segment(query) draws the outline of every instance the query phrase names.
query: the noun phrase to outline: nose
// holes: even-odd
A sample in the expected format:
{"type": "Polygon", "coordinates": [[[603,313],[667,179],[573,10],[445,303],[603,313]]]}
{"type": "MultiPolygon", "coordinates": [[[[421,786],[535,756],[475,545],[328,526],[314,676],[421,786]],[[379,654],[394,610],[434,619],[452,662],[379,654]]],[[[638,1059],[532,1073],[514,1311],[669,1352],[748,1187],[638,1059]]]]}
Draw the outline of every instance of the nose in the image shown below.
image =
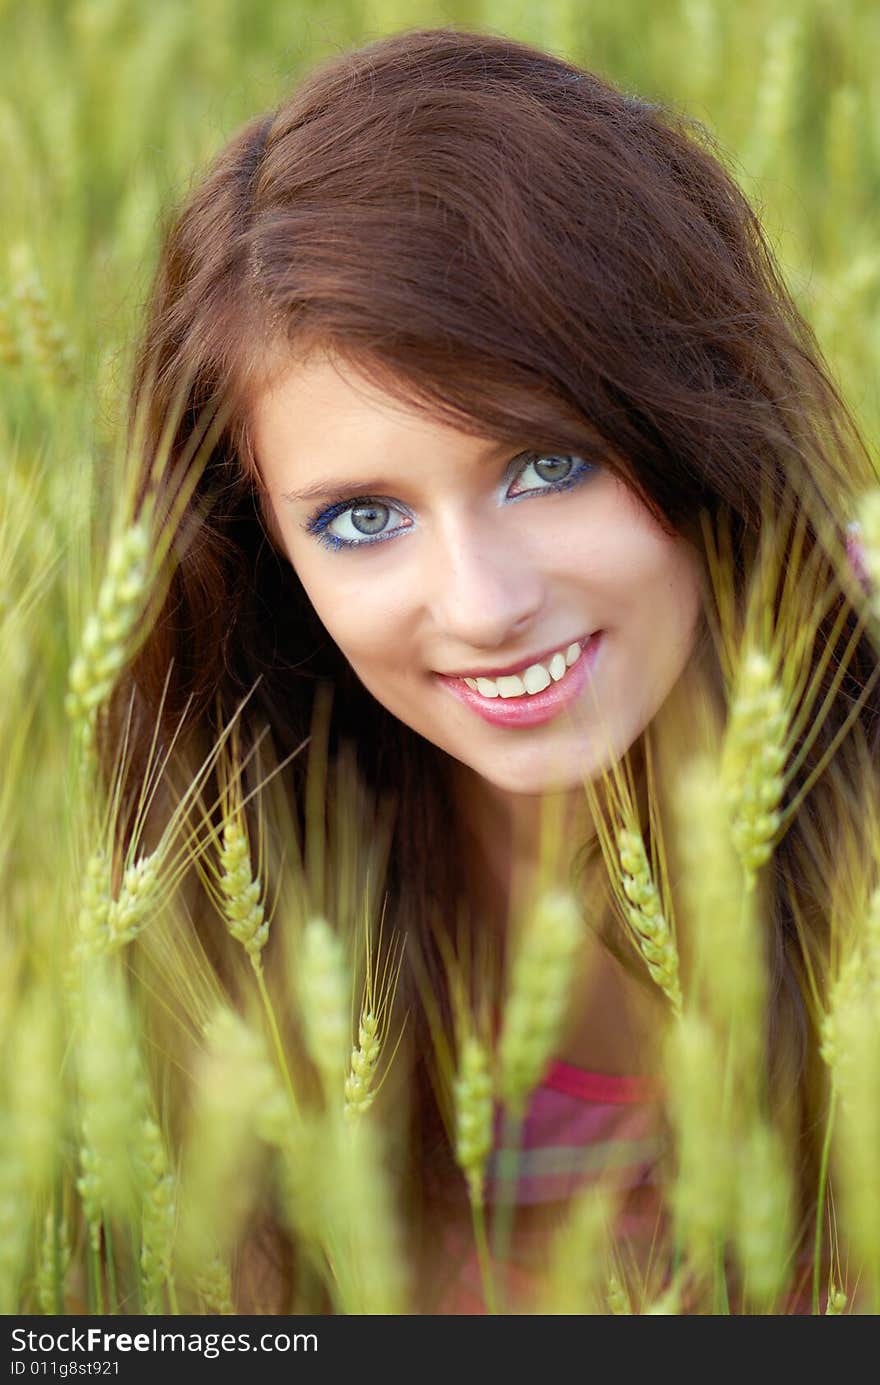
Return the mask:
{"type": "Polygon", "coordinates": [[[478,523],[459,518],[437,533],[429,559],[431,570],[429,578],[431,613],[436,628],[448,637],[450,651],[457,645],[459,659],[506,649],[527,634],[544,601],[544,581],[540,567],[524,546],[512,544],[510,529],[502,524],[494,525],[483,516],[478,523]]]}

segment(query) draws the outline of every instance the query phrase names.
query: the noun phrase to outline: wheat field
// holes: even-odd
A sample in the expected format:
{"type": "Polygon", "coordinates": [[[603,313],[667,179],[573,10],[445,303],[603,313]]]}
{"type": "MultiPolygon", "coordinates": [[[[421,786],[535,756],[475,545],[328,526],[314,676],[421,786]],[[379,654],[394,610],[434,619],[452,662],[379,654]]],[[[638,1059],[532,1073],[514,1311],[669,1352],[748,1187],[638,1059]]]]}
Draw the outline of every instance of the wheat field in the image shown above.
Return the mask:
{"type": "MultiPolygon", "coordinates": [[[[869,443],[880,432],[880,89],[873,76],[880,47],[880,10],[872,0],[615,0],[414,4],[404,0],[191,0],[34,0],[26,6],[0,0],[0,220],[0,640],[4,684],[0,707],[0,1092],[0,1312],[233,1312],[237,1239],[268,1179],[306,1253],[311,1277],[288,1311],[311,1311],[325,1293],[336,1313],[412,1312],[394,1181],[388,1175],[374,1097],[398,1039],[391,1007],[402,942],[356,930],[344,945],[330,923],[265,889],[263,844],[247,832],[234,733],[215,755],[223,788],[222,831],[212,834],[189,798],[152,856],[132,857],[115,881],[108,856],[112,810],[95,783],[92,742],[95,719],[151,608],[150,514],[131,515],[123,430],[131,355],[165,220],[207,161],[244,119],[277,103],[314,62],[391,31],[444,24],[485,29],[533,42],[702,121],[762,218],[788,283],[869,443]],[[240,945],[248,1004],[235,1013],[168,922],[175,888],[190,858],[200,851],[220,926],[240,945]],[[176,1129],[156,1077],[149,1004],[165,1011],[163,1035],[189,1067],[189,1118],[176,1129]],[[267,938],[286,908],[296,921],[297,949],[281,980],[261,964],[267,938]],[[127,949],[155,934],[154,969],[127,984],[127,949]],[[301,1047],[287,1051],[280,1006],[301,1007],[301,1047]]],[[[681,790],[681,812],[692,826],[693,912],[716,921],[706,950],[725,948],[725,961],[696,997],[682,993],[664,883],[625,816],[603,846],[618,875],[637,950],[669,1002],[673,1121],[681,1148],[675,1200],[683,1274],[638,1302],[622,1289],[604,1246],[609,1190],[581,1202],[556,1242],[541,1288],[541,1312],[685,1312],[693,1286],[706,1281],[714,1308],[725,1244],[749,1283],[745,1312],[780,1312],[791,1238],[790,1161],[780,1135],[752,1109],[750,1032],[763,995],[751,888],[774,831],[792,709],[759,648],[744,649],[725,743],[727,800],[720,799],[713,765],[696,761],[681,790]],[[721,826],[733,786],[766,811],[756,825],[743,807],[731,845],[721,826]],[[718,1164],[719,1131],[741,1151],[730,1167],[718,1164]],[[765,779],[750,783],[757,748],[765,779]]],[[[880,1286],[880,904],[855,850],[839,897],[863,922],[819,1006],[825,1016],[823,1057],[834,1077],[822,1178],[835,1168],[842,1197],[834,1212],[853,1259],[808,1284],[813,1312],[876,1311],[880,1286]]],[[[488,1306],[504,1310],[489,1258],[483,1199],[494,1093],[515,1123],[554,1042],[553,1015],[572,945],[570,901],[551,894],[511,976],[505,1030],[494,1054],[479,1016],[459,1014],[455,1036],[437,1037],[488,1306]]],[[[866,564],[880,555],[880,526],[865,509],[866,564]]],[[[874,814],[865,807],[866,838],[880,850],[874,814]]]]}

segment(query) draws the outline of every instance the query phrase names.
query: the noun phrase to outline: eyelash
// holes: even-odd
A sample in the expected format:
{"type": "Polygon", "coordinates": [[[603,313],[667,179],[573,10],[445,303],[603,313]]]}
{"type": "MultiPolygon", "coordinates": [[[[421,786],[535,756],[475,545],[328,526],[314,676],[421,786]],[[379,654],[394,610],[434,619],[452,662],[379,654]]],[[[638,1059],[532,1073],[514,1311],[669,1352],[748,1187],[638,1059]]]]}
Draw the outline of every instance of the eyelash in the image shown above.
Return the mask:
{"type": "MultiPolygon", "coordinates": [[[[342,514],[349,510],[370,505],[382,505],[390,510],[399,508],[389,501],[375,497],[340,498],[327,506],[318,508],[303,525],[304,529],[315,537],[323,546],[335,551],[341,548],[360,548],[383,542],[407,530],[410,526],[401,526],[386,533],[371,537],[366,536],[361,540],[344,539],[329,532],[329,525],[342,514]]],[[[557,457],[574,458],[579,464],[576,472],[555,483],[547,483],[546,488],[529,489],[512,499],[520,499],[530,496],[555,494],[579,484],[598,469],[598,464],[584,461],[577,453],[541,453],[533,452],[526,455],[520,471],[535,462],[557,457]]]]}

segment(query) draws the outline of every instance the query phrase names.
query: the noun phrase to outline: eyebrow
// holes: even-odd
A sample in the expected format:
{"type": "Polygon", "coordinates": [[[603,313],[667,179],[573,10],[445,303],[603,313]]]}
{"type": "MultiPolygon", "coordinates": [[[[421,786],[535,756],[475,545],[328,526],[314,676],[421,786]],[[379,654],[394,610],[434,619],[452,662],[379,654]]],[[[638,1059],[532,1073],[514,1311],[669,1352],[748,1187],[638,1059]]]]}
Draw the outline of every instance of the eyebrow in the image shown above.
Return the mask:
{"type": "MultiPolygon", "coordinates": [[[[400,483],[401,477],[389,483],[387,478],[380,477],[348,479],[341,477],[321,479],[300,490],[281,493],[282,499],[290,503],[294,503],[318,499],[332,499],[339,496],[361,493],[394,491],[400,483]]],[[[481,453],[480,461],[489,462],[498,456],[509,451],[516,457],[523,450],[508,442],[492,443],[481,453]]]]}

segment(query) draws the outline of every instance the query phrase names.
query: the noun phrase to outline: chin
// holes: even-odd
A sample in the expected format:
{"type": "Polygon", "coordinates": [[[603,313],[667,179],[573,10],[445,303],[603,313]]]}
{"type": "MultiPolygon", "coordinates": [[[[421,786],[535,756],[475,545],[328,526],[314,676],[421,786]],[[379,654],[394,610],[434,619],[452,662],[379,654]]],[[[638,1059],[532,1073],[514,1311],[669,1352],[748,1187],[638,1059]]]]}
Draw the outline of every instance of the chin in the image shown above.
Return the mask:
{"type": "Polygon", "coordinates": [[[471,766],[476,772],[498,790],[506,793],[533,796],[549,793],[563,792],[582,788],[585,774],[589,772],[589,767],[585,765],[583,770],[573,768],[570,760],[566,766],[559,766],[556,770],[546,765],[539,765],[526,769],[512,765],[508,767],[492,766],[471,766]]]}
{"type": "MultiPolygon", "coordinates": [[[[609,753],[607,746],[603,752],[594,744],[583,748],[579,754],[576,747],[557,752],[554,756],[536,754],[520,758],[513,754],[505,762],[499,759],[479,764],[471,764],[471,768],[500,791],[528,795],[579,790],[586,792],[584,787],[587,781],[600,781],[604,772],[623,755],[615,741],[609,753]]],[[[625,737],[620,738],[627,747],[633,742],[625,737]]]]}

